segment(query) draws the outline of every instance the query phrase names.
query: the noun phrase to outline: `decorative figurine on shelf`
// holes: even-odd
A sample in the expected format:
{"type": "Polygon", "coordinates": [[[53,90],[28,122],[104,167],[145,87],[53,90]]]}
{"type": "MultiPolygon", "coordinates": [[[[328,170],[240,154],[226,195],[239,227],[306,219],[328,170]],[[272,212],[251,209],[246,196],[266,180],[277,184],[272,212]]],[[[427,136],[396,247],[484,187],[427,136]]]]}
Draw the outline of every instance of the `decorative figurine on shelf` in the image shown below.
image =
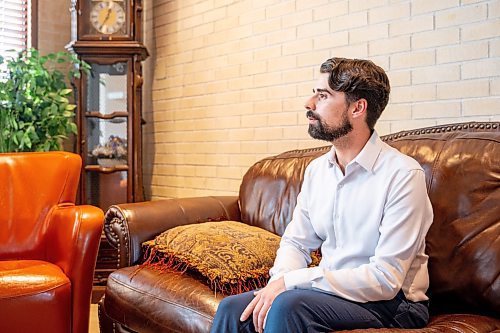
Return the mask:
{"type": "Polygon", "coordinates": [[[127,165],[127,144],[126,140],[117,136],[111,135],[108,140],[104,145],[99,145],[95,147],[92,151],[92,155],[97,158],[98,164],[103,167],[113,167],[117,165],[127,165]]]}

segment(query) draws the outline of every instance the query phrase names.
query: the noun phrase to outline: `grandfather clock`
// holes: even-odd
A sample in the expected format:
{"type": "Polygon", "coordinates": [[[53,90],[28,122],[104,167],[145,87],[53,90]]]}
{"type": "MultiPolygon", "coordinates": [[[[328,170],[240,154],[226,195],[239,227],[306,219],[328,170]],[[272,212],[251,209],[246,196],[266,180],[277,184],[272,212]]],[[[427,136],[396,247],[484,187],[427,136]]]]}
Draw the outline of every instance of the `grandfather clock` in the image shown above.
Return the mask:
{"type": "MultiPolygon", "coordinates": [[[[72,42],[67,46],[92,67],[89,74],[82,73],[82,77],[76,82],[77,100],[77,123],[78,129],[76,150],[82,157],[83,162],[79,195],[79,203],[95,205],[106,211],[110,205],[119,203],[143,201],[142,166],[141,146],[142,142],[142,61],[148,57],[147,49],[142,43],[142,0],[71,0],[72,30],[72,42]]],[[[103,236],[97,262],[94,285],[105,285],[107,276],[117,267],[117,254],[103,236]]]]}

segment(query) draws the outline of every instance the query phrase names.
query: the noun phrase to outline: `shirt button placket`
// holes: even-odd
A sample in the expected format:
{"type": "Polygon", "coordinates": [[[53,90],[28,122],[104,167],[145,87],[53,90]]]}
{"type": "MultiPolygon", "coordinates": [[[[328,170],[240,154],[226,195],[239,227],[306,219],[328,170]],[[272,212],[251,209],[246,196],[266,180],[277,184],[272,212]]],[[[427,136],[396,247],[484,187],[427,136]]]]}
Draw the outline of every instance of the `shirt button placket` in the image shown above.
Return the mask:
{"type": "Polygon", "coordinates": [[[337,247],[341,248],[343,246],[341,234],[342,234],[342,228],[340,218],[340,197],[341,197],[340,193],[342,188],[343,188],[343,184],[339,183],[337,186],[336,196],[334,221],[337,247]]]}

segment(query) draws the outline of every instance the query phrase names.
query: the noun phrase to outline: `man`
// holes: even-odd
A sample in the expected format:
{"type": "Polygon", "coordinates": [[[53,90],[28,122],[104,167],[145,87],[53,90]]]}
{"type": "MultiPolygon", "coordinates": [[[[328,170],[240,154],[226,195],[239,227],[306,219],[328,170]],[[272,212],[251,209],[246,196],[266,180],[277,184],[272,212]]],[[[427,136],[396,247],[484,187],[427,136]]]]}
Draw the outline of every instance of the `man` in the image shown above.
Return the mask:
{"type": "Polygon", "coordinates": [[[260,290],[226,298],[220,303],[212,328],[212,332],[303,332],[327,332],[344,329],[393,327],[400,328],[417,328],[425,326],[428,320],[427,297],[425,293],[428,287],[427,256],[425,252],[425,237],[433,218],[432,208],[426,191],[424,171],[416,161],[383,143],[374,130],[375,124],[388,102],[390,90],[389,81],[383,69],[366,60],[331,58],[321,65],[319,78],[305,106],[309,124],[309,134],[314,138],[331,142],[333,146],[330,152],[312,161],[305,171],[304,180],[291,221],[284,232],[274,265],[270,271],[271,278],[266,287],[260,290]],[[322,259],[318,267],[308,267],[311,261],[310,252],[318,248],[322,250],[322,259]]]}

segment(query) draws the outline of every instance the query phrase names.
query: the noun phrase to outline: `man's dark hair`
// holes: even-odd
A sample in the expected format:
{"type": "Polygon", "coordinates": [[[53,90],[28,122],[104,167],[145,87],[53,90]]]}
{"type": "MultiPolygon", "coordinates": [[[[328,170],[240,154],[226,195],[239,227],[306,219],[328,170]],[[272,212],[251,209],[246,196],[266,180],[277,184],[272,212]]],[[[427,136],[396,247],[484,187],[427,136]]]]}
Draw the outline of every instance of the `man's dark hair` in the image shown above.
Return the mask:
{"type": "Polygon", "coordinates": [[[324,62],[320,68],[320,73],[329,73],[329,85],[332,90],[346,93],[346,101],[350,103],[363,98],[367,100],[367,111],[366,122],[369,128],[372,130],[389,100],[390,88],[389,80],[384,70],[369,60],[338,58],[331,58],[324,62]]]}

